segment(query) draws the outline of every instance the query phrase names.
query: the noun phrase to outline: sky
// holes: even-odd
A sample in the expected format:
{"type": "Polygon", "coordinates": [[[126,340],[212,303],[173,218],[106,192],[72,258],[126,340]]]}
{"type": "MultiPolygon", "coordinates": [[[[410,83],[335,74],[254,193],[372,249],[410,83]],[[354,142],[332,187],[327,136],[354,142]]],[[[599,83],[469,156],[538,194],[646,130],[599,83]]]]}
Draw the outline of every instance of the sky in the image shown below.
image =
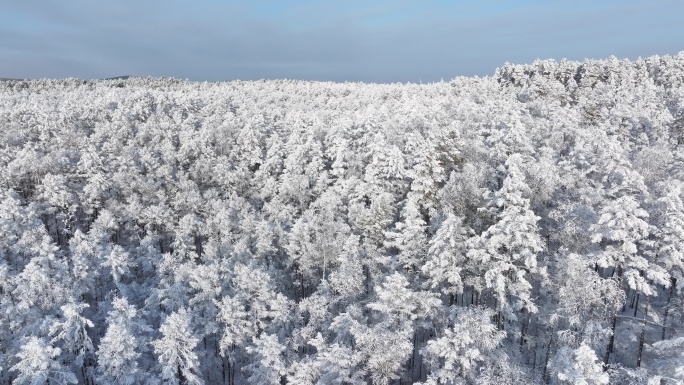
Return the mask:
{"type": "Polygon", "coordinates": [[[401,82],[431,82],[450,79],[457,76],[490,75],[504,63],[530,63],[536,59],[598,59],[612,56],[633,59],[655,55],[676,54],[684,49],[684,1],[680,0],[378,0],[261,0],[241,1],[219,0],[59,0],[3,0],[0,4],[0,78],[105,78],[125,75],[169,77],[202,81],[273,79],[300,79],[326,81],[401,82]]]}

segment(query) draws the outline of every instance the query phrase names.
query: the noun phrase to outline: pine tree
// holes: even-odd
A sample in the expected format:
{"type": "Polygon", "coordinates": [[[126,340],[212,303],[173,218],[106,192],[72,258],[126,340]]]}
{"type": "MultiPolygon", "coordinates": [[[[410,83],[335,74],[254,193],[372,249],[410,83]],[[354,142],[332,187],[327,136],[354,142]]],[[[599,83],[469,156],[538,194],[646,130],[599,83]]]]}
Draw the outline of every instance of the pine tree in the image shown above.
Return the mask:
{"type": "Polygon", "coordinates": [[[430,277],[431,287],[433,288],[441,287],[441,291],[446,294],[463,294],[463,288],[462,270],[466,262],[466,256],[465,241],[467,238],[467,229],[464,227],[462,218],[458,217],[451,213],[448,213],[445,219],[429,243],[428,259],[421,269],[422,272],[430,277]]]}
{"type": "Polygon", "coordinates": [[[428,317],[432,311],[441,304],[434,293],[422,291],[412,291],[409,282],[400,272],[395,272],[394,274],[387,276],[382,284],[377,287],[377,300],[368,304],[368,308],[383,314],[385,320],[393,324],[402,325],[415,319],[428,317]]]}
{"type": "Polygon", "coordinates": [[[27,337],[23,342],[20,352],[16,354],[19,361],[10,369],[17,372],[17,376],[13,383],[35,385],[48,383],[56,385],[77,384],[78,382],[76,375],[67,368],[62,365],[59,358],[62,350],[53,347],[43,339],[38,337],[27,337]]]}
{"type": "Polygon", "coordinates": [[[365,365],[365,370],[374,384],[388,385],[391,381],[401,378],[401,369],[409,358],[413,349],[411,339],[413,332],[411,329],[406,327],[392,330],[382,325],[370,328],[364,325],[358,325],[353,331],[356,349],[365,365]]]}
{"type": "Polygon", "coordinates": [[[278,384],[286,373],[286,366],[284,362],[283,355],[285,348],[278,340],[277,335],[268,334],[264,334],[258,338],[254,338],[253,345],[247,346],[247,352],[255,356],[253,362],[244,368],[251,374],[248,378],[249,383],[254,384],[278,384]]]}
{"type": "Polygon", "coordinates": [[[317,349],[316,362],[319,374],[319,383],[360,385],[368,383],[365,379],[365,372],[362,367],[362,356],[349,347],[334,343],[327,346],[320,335],[311,344],[317,349]]]}
{"type": "Polygon", "coordinates": [[[592,227],[594,234],[591,240],[595,243],[605,243],[605,249],[597,258],[596,263],[601,267],[606,268],[611,267],[617,269],[617,276],[621,277],[624,275],[629,287],[646,295],[651,295],[655,293],[651,285],[647,283],[642,273],[648,269],[649,261],[639,254],[639,243],[645,240],[649,236],[651,228],[645,220],[649,215],[632,196],[626,195],[610,201],[599,213],[600,217],[598,223],[592,227]]]}
{"type": "Polygon", "coordinates": [[[407,173],[411,180],[410,189],[410,194],[414,196],[416,205],[424,208],[432,214],[436,208],[437,202],[437,193],[446,179],[445,171],[437,150],[432,140],[418,133],[413,133],[408,136],[405,151],[412,155],[413,163],[407,173]]]}
{"type": "Polygon", "coordinates": [[[144,335],[150,332],[151,328],[139,318],[139,311],[124,298],[117,298],[112,301],[113,310],[109,312],[107,319],[108,328],[99,343],[97,352],[98,366],[98,381],[115,384],[135,384],[143,382],[143,376],[151,381],[156,378],[150,373],[143,374],[144,367],[140,367],[141,354],[144,350],[144,335]]]}
{"type": "Polygon", "coordinates": [[[85,374],[84,359],[90,356],[94,353],[94,349],[93,344],[87,329],[94,326],[93,322],[83,316],[84,310],[90,306],[82,303],[69,303],[61,307],[62,315],[62,319],[54,321],[50,326],[50,334],[52,337],[52,343],[62,347],[62,353],[66,360],[76,367],[80,367],[85,374]]]}
{"type": "Polygon", "coordinates": [[[121,282],[123,277],[129,274],[131,265],[130,256],[122,247],[118,245],[114,245],[109,253],[105,256],[105,260],[103,265],[111,269],[111,275],[115,283],[118,284],[121,282]]]}
{"type": "Polygon", "coordinates": [[[477,365],[485,360],[488,353],[497,348],[505,336],[505,332],[497,330],[497,326],[490,321],[494,314],[491,310],[475,307],[458,310],[449,324],[453,325],[446,328],[443,335],[428,342],[422,353],[427,359],[432,369],[425,384],[456,383],[477,377],[477,365]]]}
{"type": "Polygon", "coordinates": [[[140,354],[137,350],[136,336],[124,325],[114,323],[109,326],[105,334],[100,341],[97,354],[98,356],[98,371],[101,373],[97,380],[105,383],[125,385],[131,385],[139,382],[140,371],[138,365],[140,354]]]}
{"type": "Polygon", "coordinates": [[[337,260],[342,251],[345,242],[349,234],[350,229],[339,214],[341,203],[340,197],[334,191],[326,191],[294,224],[288,237],[289,241],[286,248],[297,269],[307,278],[312,279],[315,286],[319,280],[326,280],[332,268],[338,264],[337,260]]]}
{"type": "Polygon", "coordinates": [[[181,385],[200,385],[204,383],[199,370],[200,365],[198,357],[194,350],[198,343],[198,339],[194,337],[190,324],[191,318],[186,309],[182,308],[178,311],[173,313],[167,317],[160,327],[161,337],[153,342],[154,351],[157,356],[161,371],[161,377],[170,384],[181,385]]]}
{"type": "Polygon", "coordinates": [[[621,307],[625,300],[625,294],[617,279],[605,279],[594,269],[595,265],[590,258],[571,253],[567,255],[558,254],[557,262],[554,266],[555,271],[553,280],[558,286],[554,300],[553,311],[549,319],[566,337],[574,342],[583,341],[599,353],[604,351],[607,336],[610,332],[610,315],[615,313],[621,307]]]}
{"type": "Polygon", "coordinates": [[[225,297],[216,305],[219,309],[218,317],[224,329],[219,343],[221,354],[228,357],[231,362],[235,362],[235,357],[233,351],[236,347],[244,346],[246,342],[258,332],[254,320],[250,318],[244,304],[237,298],[225,297]]]}
{"type": "Polygon", "coordinates": [[[681,199],[682,189],[682,185],[678,183],[670,185],[665,195],[658,200],[661,205],[663,223],[660,229],[660,246],[658,262],[672,277],[681,282],[684,282],[684,204],[681,199]]]}
{"type": "Polygon", "coordinates": [[[353,297],[361,294],[364,290],[364,272],[359,249],[360,237],[356,235],[350,235],[345,243],[342,254],[339,257],[339,267],[331,273],[329,279],[331,288],[336,292],[345,297],[353,297]]]}
{"type": "Polygon", "coordinates": [[[403,209],[402,214],[403,221],[396,223],[396,230],[387,232],[386,235],[386,247],[398,249],[398,259],[400,266],[409,271],[416,271],[422,266],[427,257],[428,241],[428,228],[415,197],[410,194],[403,209]]]}
{"type": "Polygon", "coordinates": [[[373,191],[376,186],[380,191],[388,193],[395,198],[402,195],[404,190],[407,186],[408,174],[405,163],[404,155],[400,149],[396,144],[389,143],[383,134],[377,133],[373,138],[369,144],[369,153],[370,159],[368,163],[365,167],[364,177],[364,181],[372,186],[368,189],[373,191]]]}
{"type": "Polygon", "coordinates": [[[609,384],[609,375],[605,372],[594,351],[583,342],[577,349],[573,350],[567,347],[562,347],[558,352],[554,364],[557,373],[557,377],[562,384],[603,385],[609,384]]]}
{"type": "Polygon", "coordinates": [[[514,310],[526,309],[531,312],[536,312],[537,308],[531,297],[532,285],[529,278],[545,275],[545,269],[538,265],[538,253],[544,250],[544,244],[539,234],[537,223],[540,218],[529,208],[529,200],[523,196],[529,191],[522,172],[523,157],[513,153],[506,162],[506,176],[500,189],[494,193],[492,203],[497,212],[498,221],[477,237],[471,239],[467,257],[483,265],[485,286],[493,291],[497,300],[497,308],[508,318],[515,318],[514,310]],[[508,294],[517,299],[512,304],[508,299],[508,294]]]}

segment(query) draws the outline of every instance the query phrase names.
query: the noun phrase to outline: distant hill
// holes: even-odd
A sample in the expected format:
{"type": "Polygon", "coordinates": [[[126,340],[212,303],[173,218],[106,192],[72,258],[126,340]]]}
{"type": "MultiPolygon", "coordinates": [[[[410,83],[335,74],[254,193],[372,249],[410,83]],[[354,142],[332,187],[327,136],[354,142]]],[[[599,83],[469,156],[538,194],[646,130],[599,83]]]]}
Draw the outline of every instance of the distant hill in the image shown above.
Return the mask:
{"type": "Polygon", "coordinates": [[[126,75],[124,76],[122,76],[107,78],[103,80],[126,80],[130,78],[132,76],[126,75]]]}

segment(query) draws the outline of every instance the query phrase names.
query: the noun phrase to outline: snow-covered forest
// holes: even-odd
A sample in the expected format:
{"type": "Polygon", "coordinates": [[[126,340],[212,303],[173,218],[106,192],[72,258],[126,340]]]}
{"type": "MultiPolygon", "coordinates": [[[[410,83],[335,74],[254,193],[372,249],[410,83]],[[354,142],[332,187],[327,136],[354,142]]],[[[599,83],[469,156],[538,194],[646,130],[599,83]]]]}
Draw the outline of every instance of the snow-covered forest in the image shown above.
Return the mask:
{"type": "Polygon", "coordinates": [[[70,80],[0,81],[0,384],[550,384],[673,384],[684,379],[684,52],[678,55],[635,60],[538,61],[530,65],[505,65],[489,78],[466,77],[433,84],[382,84],[267,81],[208,83],[148,78],[94,81],[70,80]]]}

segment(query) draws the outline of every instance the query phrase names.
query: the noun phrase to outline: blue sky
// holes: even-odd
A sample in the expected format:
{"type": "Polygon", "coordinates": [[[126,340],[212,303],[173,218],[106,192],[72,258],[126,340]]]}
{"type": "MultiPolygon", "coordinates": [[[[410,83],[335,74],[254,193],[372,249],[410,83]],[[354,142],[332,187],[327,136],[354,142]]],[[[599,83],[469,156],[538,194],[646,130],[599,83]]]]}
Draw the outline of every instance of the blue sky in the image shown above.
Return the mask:
{"type": "Polygon", "coordinates": [[[123,75],[164,76],[195,80],[219,80],[277,78],[342,81],[393,82],[430,82],[462,75],[490,75],[505,62],[528,63],[537,58],[570,59],[617,57],[634,59],[654,55],[674,54],[684,50],[684,0],[469,0],[461,1],[344,0],[332,1],[257,0],[247,1],[211,0],[108,0],[7,0],[0,3],[0,77],[21,78],[61,77],[99,78],[123,75]]]}

